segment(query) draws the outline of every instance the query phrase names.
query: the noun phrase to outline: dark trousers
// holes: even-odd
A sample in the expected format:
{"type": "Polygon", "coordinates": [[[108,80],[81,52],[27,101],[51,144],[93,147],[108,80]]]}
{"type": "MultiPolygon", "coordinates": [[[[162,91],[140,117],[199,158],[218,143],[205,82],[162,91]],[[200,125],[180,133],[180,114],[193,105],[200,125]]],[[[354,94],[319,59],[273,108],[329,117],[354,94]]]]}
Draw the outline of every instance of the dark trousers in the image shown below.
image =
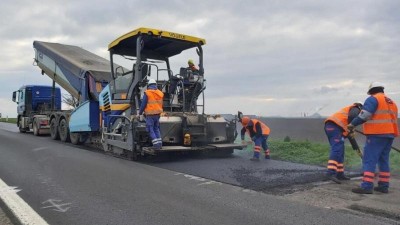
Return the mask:
{"type": "Polygon", "coordinates": [[[146,115],[146,127],[152,141],[152,143],[154,147],[161,147],[162,145],[161,135],[160,130],[160,125],[159,121],[160,119],[160,115],[146,115]]]}
{"type": "Polygon", "coordinates": [[[369,135],[366,140],[366,143],[364,148],[363,163],[363,173],[364,171],[363,181],[361,184],[361,188],[369,190],[373,188],[373,184],[375,173],[376,165],[378,165],[379,170],[379,174],[378,185],[382,187],[388,188],[389,186],[390,173],[389,156],[392,144],[394,139],[389,137],[380,137],[369,135]]]}
{"type": "Polygon", "coordinates": [[[327,122],[325,125],[325,132],[328,138],[330,145],[330,152],[328,164],[327,169],[328,169],[327,173],[330,174],[336,175],[338,173],[343,173],[344,171],[344,164],[343,166],[344,158],[344,141],[345,137],[343,135],[343,129],[339,126],[334,123],[327,122]]]}

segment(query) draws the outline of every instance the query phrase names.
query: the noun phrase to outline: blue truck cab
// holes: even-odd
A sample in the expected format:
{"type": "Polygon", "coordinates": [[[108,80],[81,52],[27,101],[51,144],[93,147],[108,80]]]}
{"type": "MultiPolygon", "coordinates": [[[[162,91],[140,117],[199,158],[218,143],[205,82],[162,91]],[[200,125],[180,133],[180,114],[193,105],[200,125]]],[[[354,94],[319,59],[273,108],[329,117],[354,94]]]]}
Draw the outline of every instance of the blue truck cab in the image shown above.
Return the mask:
{"type": "Polygon", "coordinates": [[[56,87],[53,92],[53,86],[33,85],[26,85],[21,87],[18,91],[13,92],[12,100],[17,103],[17,112],[18,114],[17,125],[22,133],[33,129],[33,122],[35,117],[40,117],[42,122],[37,125],[45,127],[49,125],[45,121],[48,113],[53,110],[61,110],[61,93],[60,88],[56,87]]]}

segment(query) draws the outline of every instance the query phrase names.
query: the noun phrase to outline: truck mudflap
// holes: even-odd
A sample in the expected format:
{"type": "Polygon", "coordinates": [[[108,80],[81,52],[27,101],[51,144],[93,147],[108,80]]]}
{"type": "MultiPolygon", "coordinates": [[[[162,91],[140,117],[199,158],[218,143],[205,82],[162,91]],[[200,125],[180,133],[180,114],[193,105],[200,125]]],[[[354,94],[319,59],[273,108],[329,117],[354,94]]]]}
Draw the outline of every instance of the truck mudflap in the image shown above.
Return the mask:
{"type": "Polygon", "coordinates": [[[145,153],[153,155],[155,155],[159,153],[168,152],[197,151],[214,151],[230,149],[236,149],[241,150],[247,146],[247,145],[240,144],[236,144],[232,143],[233,144],[211,144],[203,146],[163,146],[161,150],[156,150],[152,147],[143,147],[142,149],[145,153]]]}

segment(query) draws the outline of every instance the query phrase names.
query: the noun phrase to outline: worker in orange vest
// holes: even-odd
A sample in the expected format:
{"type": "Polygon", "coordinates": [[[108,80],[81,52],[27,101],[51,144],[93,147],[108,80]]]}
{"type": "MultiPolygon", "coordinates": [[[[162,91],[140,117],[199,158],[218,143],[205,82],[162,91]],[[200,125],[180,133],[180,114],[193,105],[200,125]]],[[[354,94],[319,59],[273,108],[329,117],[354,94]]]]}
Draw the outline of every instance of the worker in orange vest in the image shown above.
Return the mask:
{"type": "Polygon", "coordinates": [[[329,141],[331,147],[330,152],[326,175],[329,179],[339,184],[341,183],[341,180],[347,180],[351,179],[344,175],[344,149],[345,151],[344,143],[345,137],[346,139],[349,134],[347,130],[347,125],[360,113],[362,106],[362,102],[357,102],[353,104],[343,108],[326,119],[324,129],[329,141]]]}
{"type": "Polygon", "coordinates": [[[383,193],[388,193],[389,191],[390,170],[389,163],[389,155],[394,138],[398,136],[399,132],[397,123],[398,117],[398,109],[395,102],[384,94],[384,85],[379,82],[374,82],[370,84],[367,94],[371,95],[365,100],[361,113],[348,126],[348,128],[351,132],[357,125],[363,124],[363,131],[366,136],[366,141],[364,149],[363,164],[363,179],[360,187],[352,189],[352,192],[362,194],[372,194],[374,190],[383,193]],[[379,169],[378,186],[374,188],[375,169],[377,164],[379,169]]]}
{"type": "Polygon", "coordinates": [[[242,117],[241,122],[243,127],[241,131],[241,137],[242,143],[244,143],[245,133],[247,132],[254,143],[255,143],[253,157],[249,160],[255,161],[259,161],[261,149],[263,148],[265,152],[265,159],[270,159],[270,151],[267,144],[267,140],[269,136],[270,132],[270,128],[266,125],[260,121],[256,119],[251,119],[248,117],[242,117]]]}
{"type": "Polygon", "coordinates": [[[148,83],[148,87],[144,94],[139,111],[139,115],[145,114],[146,118],[146,127],[148,131],[152,141],[153,146],[155,150],[160,150],[162,147],[162,141],[161,136],[159,118],[160,120],[160,115],[163,111],[163,98],[164,94],[159,90],[158,90],[156,82],[154,79],[150,79],[148,83]]]}

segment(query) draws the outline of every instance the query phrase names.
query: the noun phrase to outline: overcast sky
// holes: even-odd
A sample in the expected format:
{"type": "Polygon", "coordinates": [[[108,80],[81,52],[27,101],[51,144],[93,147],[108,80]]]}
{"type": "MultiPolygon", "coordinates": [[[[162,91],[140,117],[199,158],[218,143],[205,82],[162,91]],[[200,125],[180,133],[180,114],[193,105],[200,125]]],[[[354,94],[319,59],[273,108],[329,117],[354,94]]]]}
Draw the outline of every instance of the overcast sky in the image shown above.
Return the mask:
{"type": "Polygon", "coordinates": [[[34,51],[32,46],[33,40],[47,41],[79,46],[96,54],[108,59],[107,45],[119,36],[139,27],[151,27],[204,38],[208,41],[204,48],[205,76],[207,80],[206,99],[206,113],[235,113],[240,110],[247,114],[254,114],[262,116],[278,116],[297,117],[306,114],[310,115],[316,112],[326,116],[351,103],[365,100],[368,86],[373,80],[385,83],[385,92],[400,105],[400,0],[320,1],[303,0],[293,1],[244,1],[240,0],[222,1],[158,0],[137,1],[131,0],[108,1],[102,0],[70,1],[44,0],[40,1],[2,0],[0,10],[0,40],[2,44],[0,59],[0,111],[4,116],[16,117],[16,104],[11,101],[12,92],[24,84],[44,84],[51,85],[51,80],[46,75],[42,76],[38,67],[33,66],[34,51]]]}

